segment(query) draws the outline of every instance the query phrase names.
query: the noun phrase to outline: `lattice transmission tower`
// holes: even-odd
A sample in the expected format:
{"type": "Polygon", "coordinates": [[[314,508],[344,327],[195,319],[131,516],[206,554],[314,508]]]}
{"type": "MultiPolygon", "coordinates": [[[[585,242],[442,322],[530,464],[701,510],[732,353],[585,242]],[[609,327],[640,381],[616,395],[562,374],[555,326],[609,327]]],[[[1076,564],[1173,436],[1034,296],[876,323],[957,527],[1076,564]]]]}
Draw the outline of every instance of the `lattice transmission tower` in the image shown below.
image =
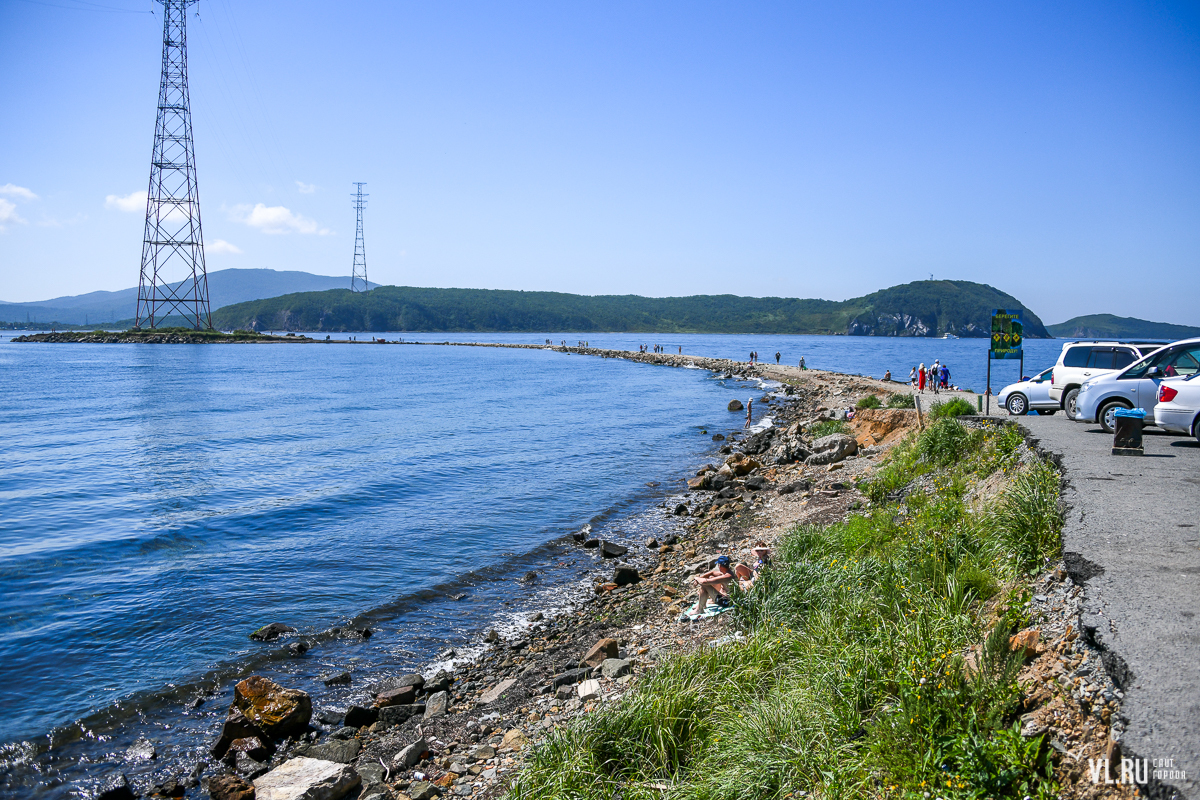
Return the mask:
{"type": "Polygon", "coordinates": [[[366,184],[362,182],[354,182],[357,192],[351,195],[357,215],[356,234],[351,287],[352,291],[367,292],[369,288],[367,277],[364,240],[363,233],[363,210],[365,209],[368,195],[363,193],[362,188],[366,184]]]}
{"type": "Polygon", "coordinates": [[[186,9],[199,0],[158,0],[164,8],[163,54],[157,116],[148,193],[136,320],[135,325],[140,329],[145,322],[153,329],[172,313],[178,313],[199,329],[211,329],[211,321],[194,151],[187,72],[186,29],[186,9]]]}

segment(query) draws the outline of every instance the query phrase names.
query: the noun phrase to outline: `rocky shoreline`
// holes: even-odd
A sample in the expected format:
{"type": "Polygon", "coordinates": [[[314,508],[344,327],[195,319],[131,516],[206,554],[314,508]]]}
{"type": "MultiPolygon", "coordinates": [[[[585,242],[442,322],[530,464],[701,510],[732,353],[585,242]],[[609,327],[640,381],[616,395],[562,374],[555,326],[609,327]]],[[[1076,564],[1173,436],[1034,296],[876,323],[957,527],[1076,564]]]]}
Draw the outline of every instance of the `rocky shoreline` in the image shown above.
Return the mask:
{"type": "MultiPolygon", "coordinates": [[[[155,785],[133,787],[123,775],[112,775],[94,796],[107,800],[145,795],[168,797],[209,796],[216,800],[356,797],[365,800],[427,800],[434,797],[500,797],[521,765],[523,751],[543,739],[550,731],[621,697],[665,655],[721,643],[736,635],[722,616],[680,623],[680,613],[691,601],[690,576],[712,567],[718,554],[749,562],[748,548],[760,540],[769,544],[795,523],[830,524],[870,501],[855,487],[891,445],[924,423],[918,410],[864,408],[846,423],[846,409],[870,394],[885,400],[899,386],[867,378],[688,356],[532,345],[464,345],[548,349],[784,381],[783,389],[756,402],[776,423],[755,433],[735,433],[719,447],[722,459],[699,470],[663,512],[686,520],[678,536],[644,542],[645,551],[637,554],[581,534],[580,547],[597,547],[614,558],[611,578],[594,582],[592,595],[581,608],[553,619],[536,619],[532,628],[511,639],[489,631],[486,650],[475,660],[433,675],[398,675],[370,687],[373,704],[313,712],[321,700],[253,676],[240,683],[211,757],[184,774],[157,777],[155,785]],[[849,430],[821,435],[829,424],[843,423],[849,430]]],[[[1133,796],[1124,789],[1087,782],[1086,757],[1113,756],[1119,729],[1120,690],[1106,675],[1102,658],[1079,632],[1079,576],[1057,563],[1037,578],[1027,605],[1032,625],[1013,640],[1032,659],[1021,675],[1027,713],[1021,720],[1028,736],[1052,731],[1067,797],[1133,796]]],[[[328,677],[330,686],[354,680],[351,672],[328,677]]],[[[998,424],[981,418],[970,425],[998,424]]]]}

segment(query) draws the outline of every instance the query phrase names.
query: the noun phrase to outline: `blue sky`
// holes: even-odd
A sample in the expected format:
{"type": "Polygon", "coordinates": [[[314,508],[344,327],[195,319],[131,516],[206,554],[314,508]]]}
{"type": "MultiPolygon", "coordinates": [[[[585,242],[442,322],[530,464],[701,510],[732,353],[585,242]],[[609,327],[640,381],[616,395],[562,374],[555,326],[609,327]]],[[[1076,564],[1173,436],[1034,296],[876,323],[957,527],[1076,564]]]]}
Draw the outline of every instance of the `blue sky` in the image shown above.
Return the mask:
{"type": "MultiPolygon", "coordinates": [[[[655,295],[709,293],[844,298],[932,275],[988,282],[1020,298],[1048,323],[1099,311],[1200,325],[1200,7],[1193,3],[784,3],[638,2],[582,3],[246,2],[202,0],[188,24],[193,114],[209,269],[265,267],[349,276],[353,250],[352,181],[367,181],[366,245],[370,278],[379,283],[655,295]]],[[[0,0],[0,301],[22,301],[135,285],[161,56],[161,13],[147,0],[0,0]]]]}

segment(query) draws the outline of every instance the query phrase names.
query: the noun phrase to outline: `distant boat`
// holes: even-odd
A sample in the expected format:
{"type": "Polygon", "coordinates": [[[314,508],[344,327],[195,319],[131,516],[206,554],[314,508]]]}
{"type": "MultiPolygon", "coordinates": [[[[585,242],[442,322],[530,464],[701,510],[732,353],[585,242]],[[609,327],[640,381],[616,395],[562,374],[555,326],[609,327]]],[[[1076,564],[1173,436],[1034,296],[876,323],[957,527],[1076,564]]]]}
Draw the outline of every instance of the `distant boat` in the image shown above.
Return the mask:
{"type": "Polygon", "coordinates": [[[944,339],[959,339],[960,337],[948,332],[946,332],[939,338],[944,339]]]}

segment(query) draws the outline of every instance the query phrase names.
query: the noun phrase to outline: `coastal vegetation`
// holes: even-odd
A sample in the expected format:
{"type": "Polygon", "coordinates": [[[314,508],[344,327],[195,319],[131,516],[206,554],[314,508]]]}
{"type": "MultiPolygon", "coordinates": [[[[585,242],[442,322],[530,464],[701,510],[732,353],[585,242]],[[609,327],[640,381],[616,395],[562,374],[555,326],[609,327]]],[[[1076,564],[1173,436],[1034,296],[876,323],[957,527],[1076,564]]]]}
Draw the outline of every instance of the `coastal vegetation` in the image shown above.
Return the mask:
{"type": "Polygon", "coordinates": [[[1026,450],[1016,426],[971,428],[949,415],[898,445],[874,476],[860,484],[872,505],[834,525],[796,527],[782,537],[775,559],[749,593],[735,593],[735,635],[730,642],[665,657],[622,699],[554,732],[534,751],[509,792],[511,798],[703,798],[707,800],[819,797],[940,798],[1050,798],[1058,791],[1045,735],[1021,736],[1017,675],[1024,653],[1010,649],[1010,634],[1027,623],[1027,580],[1060,552],[1059,473],[1026,450]],[[979,489],[984,480],[1006,487],[991,499],[979,489]]]}
{"type": "Polygon", "coordinates": [[[1200,336],[1200,327],[1187,326],[1105,314],[1097,314],[1076,317],[1059,324],[1046,326],[1047,330],[1056,338],[1080,338],[1111,339],[1136,338],[1174,340],[1200,336]]]}
{"type": "Polygon", "coordinates": [[[214,325],[227,330],[236,327],[264,330],[325,331],[474,331],[482,332],[613,331],[668,333],[751,333],[937,336],[947,332],[966,337],[989,336],[991,310],[998,307],[1023,310],[1026,338],[1048,338],[1040,319],[1014,298],[990,286],[969,281],[916,281],[845,301],[772,297],[756,298],[730,295],[653,298],[630,295],[585,296],[561,293],[384,286],[363,294],[344,290],[298,293],[222,307],[213,313],[214,325]]]}
{"type": "Polygon", "coordinates": [[[250,330],[239,329],[230,333],[217,330],[197,330],[186,327],[161,327],[141,330],[132,329],[117,332],[100,329],[89,331],[63,331],[52,333],[32,334],[14,338],[15,342],[98,343],[120,343],[161,342],[165,341],[195,343],[229,343],[299,341],[313,341],[305,337],[297,337],[294,333],[283,336],[269,335],[250,330]]]}

